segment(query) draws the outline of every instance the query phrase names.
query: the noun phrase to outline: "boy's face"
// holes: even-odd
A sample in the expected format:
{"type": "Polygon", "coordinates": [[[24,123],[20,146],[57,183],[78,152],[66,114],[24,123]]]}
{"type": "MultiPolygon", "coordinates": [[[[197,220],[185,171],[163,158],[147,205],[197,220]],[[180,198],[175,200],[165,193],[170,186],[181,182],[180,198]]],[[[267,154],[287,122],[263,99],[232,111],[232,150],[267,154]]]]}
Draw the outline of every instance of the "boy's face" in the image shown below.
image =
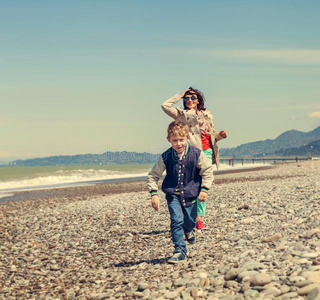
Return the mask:
{"type": "Polygon", "coordinates": [[[171,144],[173,148],[177,153],[178,154],[180,154],[184,152],[187,146],[187,145],[189,138],[190,137],[178,135],[172,135],[166,139],[168,139],[168,140],[171,144]]]}

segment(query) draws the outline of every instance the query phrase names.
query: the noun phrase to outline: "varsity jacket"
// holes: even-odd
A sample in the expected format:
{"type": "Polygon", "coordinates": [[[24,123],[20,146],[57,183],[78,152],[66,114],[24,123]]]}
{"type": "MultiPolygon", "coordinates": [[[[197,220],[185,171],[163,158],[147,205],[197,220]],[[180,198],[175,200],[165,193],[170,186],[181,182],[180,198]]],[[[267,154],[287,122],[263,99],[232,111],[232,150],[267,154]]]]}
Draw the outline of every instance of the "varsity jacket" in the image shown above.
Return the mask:
{"type": "Polygon", "coordinates": [[[162,184],[162,191],[166,194],[166,199],[170,201],[172,199],[172,195],[175,194],[180,197],[180,202],[182,206],[189,206],[195,202],[201,190],[208,192],[212,186],[213,180],[213,168],[211,163],[202,150],[188,145],[185,154],[184,153],[180,159],[175,150],[171,147],[161,155],[151,171],[149,172],[147,182],[148,189],[151,195],[157,194],[158,188],[158,182],[162,176],[163,172],[166,171],[166,175],[162,184]]]}

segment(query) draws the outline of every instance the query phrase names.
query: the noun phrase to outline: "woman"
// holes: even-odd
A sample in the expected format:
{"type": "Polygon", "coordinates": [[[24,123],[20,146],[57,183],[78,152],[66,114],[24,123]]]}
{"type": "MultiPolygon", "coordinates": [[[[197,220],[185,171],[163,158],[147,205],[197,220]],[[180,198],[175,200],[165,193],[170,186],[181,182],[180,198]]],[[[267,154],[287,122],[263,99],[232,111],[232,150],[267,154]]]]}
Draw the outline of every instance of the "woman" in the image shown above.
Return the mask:
{"type": "MultiPolygon", "coordinates": [[[[190,145],[191,145],[203,150],[207,157],[219,168],[219,152],[217,142],[218,141],[227,137],[227,134],[225,130],[216,133],[213,123],[213,118],[210,112],[204,108],[204,101],[205,99],[202,93],[198,90],[191,87],[184,91],[181,95],[177,94],[162,104],[162,110],[176,121],[180,121],[188,125],[190,134],[190,145]],[[183,109],[179,107],[175,108],[172,106],[178,103],[182,98],[184,107],[183,109]]],[[[202,217],[205,216],[206,206],[206,202],[197,202],[197,218],[196,229],[206,229],[202,222],[202,217]]]]}

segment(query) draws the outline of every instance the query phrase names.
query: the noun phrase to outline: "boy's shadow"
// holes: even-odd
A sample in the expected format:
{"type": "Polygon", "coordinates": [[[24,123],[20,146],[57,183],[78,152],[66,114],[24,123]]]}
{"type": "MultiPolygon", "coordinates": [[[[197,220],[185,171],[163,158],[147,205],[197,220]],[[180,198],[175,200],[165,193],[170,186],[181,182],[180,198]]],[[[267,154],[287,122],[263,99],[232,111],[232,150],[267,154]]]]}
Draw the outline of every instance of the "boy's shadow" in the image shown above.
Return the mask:
{"type": "Polygon", "coordinates": [[[163,231],[157,230],[153,230],[155,231],[147,232],[140,232],[136,234],[146,235],[159,234],[167,233],[170,233],[170,230],[161,230],[163,231]]]}
{"type": "Polygon", "coordinates": [[[119,236],[124,236],[130,234],[134,236],[141,235],[148,235],[159,234],[170,233],[170,230],[161,230],[163,231],[157,230],[153,230],[155,231],[147,232],[132,232],[128,231],[124,233],[119,234],[119,236]]]}
{"type": "Polygon", "coordinates": [[[128,262],[124,262],[116,264],[111,264],[107,266],[109,267],[129,267],[134,265],[138,265],[142,263],[146,263],[155,265],[160,264],[165,262],[170,258],[158,258],[160,259],[144,260],[134,261],[128,262]]]}
{"type": "MultiPolygon", "coordinates": [[[[146,263],[156,265],[156,264],[160,264],[166,262],[169,258],[170,257],[166,258],[162,258],[146,260],[132,261],[127,261],[115,264],[110,264],[109,267],[129,267],[134,265],[138,265],[142,263],[146,263]]],[[[147,232],[130,232],[130,234],[135,235],[150,235],[159,234],[170,233],[170,230],[161,230],[163,231],[157,230],[153,230],[155,231],[147,232]]]]}

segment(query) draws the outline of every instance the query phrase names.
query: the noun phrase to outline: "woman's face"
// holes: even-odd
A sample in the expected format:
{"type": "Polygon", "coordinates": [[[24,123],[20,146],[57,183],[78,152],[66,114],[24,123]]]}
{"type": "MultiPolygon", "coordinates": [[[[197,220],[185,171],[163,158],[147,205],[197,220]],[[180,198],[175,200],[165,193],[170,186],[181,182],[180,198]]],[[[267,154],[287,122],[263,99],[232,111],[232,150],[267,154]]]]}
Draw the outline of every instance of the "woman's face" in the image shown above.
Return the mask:
{"type": "Polygon", "coordinates": [[[188,109],[197,109],[197,105],[199,104],[199,101],[195,93],[191,91],[183,98],[185,104],[188,109]]]}

